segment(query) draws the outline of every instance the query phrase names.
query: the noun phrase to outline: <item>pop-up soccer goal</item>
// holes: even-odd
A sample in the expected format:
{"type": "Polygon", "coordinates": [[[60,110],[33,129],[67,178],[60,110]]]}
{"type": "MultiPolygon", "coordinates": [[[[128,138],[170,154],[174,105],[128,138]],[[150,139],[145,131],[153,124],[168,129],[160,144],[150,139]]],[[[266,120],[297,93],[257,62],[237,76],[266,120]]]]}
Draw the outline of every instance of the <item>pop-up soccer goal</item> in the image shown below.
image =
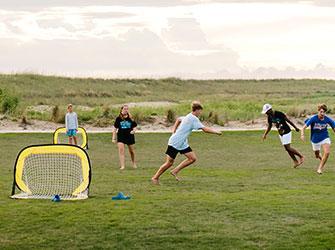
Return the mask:
{"type": "MultiPolygon", "coordinates": [[[[53,143],[56,144],[68,144],[69,142],[68,136],[66,134],[66,129],[65,127],[61,127],[56,129],[53,135],[53,143]]],[[[77,137],[77,145],[81,147],[81,148],[88,149],[88,138],[86,130],[82,127],[80,127],[78,128],[77,137]]]]}
{"type": "Polygon", "coordinates": [[[88,198],[88,194],[91,177],[91,169],[89,157],[85,150],[78,146],[59,144],[49,144],[45,145],[35,145],[26,147],[18,154],[14,168],[14,178],[11,198],[20,198],[25,199],[29,198],[36,199],[50,199],[57,194],[64,200],[75,200],[88,198]],[[17,189],[22,192],[15,194],[17,189]]]}

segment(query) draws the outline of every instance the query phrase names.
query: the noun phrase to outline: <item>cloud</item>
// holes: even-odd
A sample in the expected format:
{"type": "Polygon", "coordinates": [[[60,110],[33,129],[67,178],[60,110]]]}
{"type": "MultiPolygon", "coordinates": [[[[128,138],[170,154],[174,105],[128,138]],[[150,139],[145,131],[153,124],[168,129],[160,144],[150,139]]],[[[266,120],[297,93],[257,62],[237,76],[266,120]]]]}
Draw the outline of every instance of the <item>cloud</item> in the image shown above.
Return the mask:
{"type": "Polygon", "coordinates": [[[210,46],[203,31],[201,29],[199,22],[194,18],[168,18],[168,27],[162,30],[162,36],[164,40],[168,43],[170,47],[176,50],[206,50],[210,49],[210,46]]]}
{"type": "MultiPolygon", "coordinates": [[[[0,1],[0,72],[31,71],[64,75],[143,77],[175,76],[201,78],[211,77],[218,78],[243,78],[250,77],[267,78],[271,76],[283,77],[288,76],[333,76],[333,69],[329,67],[311,68],[316,64],[321,62],[325,65],[335,65],[332,47],[334,39],[334,21],[332,8],[318,8],[313,5],[287,4],[264,4],[250,5],[238,4],[226,5],[222,3],[244,3],[244,1],[196,0],[148,1],[112,1],[95,2],[96,6],[91,6],[91,1],[35,1],[24,1],[24,6],[35,7],[32,11],[3,10],[0,1]],[[292,68],[284,68],[288,65],[306,69],[292,68]]],[[[329,1],[314,1],[314,4],[329,4],[329,1]]],[[[17,1],[6,3],[8,7],[17,1]]]]}
{"type": "Polygon", "coordinates": [[[171,52],[157,35],[148,30],[138,30],[132,29],[123,36],[121,40],[111,38],[107,39],[67,40],[53,40],[49,41],[41,40],[36,40],[32,42],[20,44],[11,39],[2,39],[0,42],[0,51],[1,55],[0,64],[0,71],[12,72],[14,68],[17,71],[33,71],[45,73],[84,75],[96,74],[98,72],[112,76],[131,75],[134,77],[148,75],[156,76],[163,75],[172,75],[184,72],[212,72],[223,67],[237,68],[237,55],[232,53],[220,52],[199,56],[183,55],[171,52]]]}
{"type": "MultiPolygon", "coordinates": [[[[299,0],[158,0],[141,0],[137,1],[131,0],[101,0],[92,2],[91,0],[78,0],[74,1],[62,0],[24,0],[26,1],[18,0],[13,0],[9,1],[3,0],[0,3],[0,9],[21,10],[39,10],[52,7],[73,6],[116,6],[139,7],[161,7],[182,6],[211,3],[246,3],[244,4],[253,3],[299,3],[304,1],[299,0]]],[[[324,6],[335,6],[334,0],[311,0],[306,2],[317,5],[324,6]]]]}

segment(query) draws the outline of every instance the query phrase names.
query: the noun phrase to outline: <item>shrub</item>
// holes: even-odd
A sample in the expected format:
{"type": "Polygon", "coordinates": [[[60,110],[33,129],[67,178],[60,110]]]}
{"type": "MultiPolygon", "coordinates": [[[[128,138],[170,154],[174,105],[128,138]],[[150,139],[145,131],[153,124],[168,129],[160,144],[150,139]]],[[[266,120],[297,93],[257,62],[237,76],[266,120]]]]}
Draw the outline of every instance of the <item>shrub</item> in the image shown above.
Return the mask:
{"type": "Polygon", "coordinates": [[[109,107],[104,107],[101,117],[106,118],[111,118],[112,117],[111,110],[109,107]]]}
{"type": "Polygon", "coordinates": [[[175,111],[174,111],[170,109],[168,111],[167,109],[167,114],[166,118],[168,123],[174,123],[176,120],[176,115],[175,111]]]}
{"type": "Polygon", "coordinates": [[[57,122],[59,118],[60,114],[60,111],[58,105],[57,105],[53,107],[52,111],[51,118],[50,120],[54,122],[57,122]]]}
{"type": "Polygon", "coordinates": [[[139,123],[144,120],[144,116],[142,112],[140,111],[136,111],[138,110],[132,112],[132,119],[137,123],[139,123]]]}
{"type": "Polygon", "coordinates": [[[212,112],[212,110],[209,114],[208,119],[208,121],[214,124],[220,124],[220,121],[219,116],[216,112],[212,112]]]}
{"type": "Polygon", "coordinates": [[[0,96],[1,112],[4,113],[13,113],[16,109],[19,103],[19,98],[7,92],[6,90],[0,89],[0,96]]]}

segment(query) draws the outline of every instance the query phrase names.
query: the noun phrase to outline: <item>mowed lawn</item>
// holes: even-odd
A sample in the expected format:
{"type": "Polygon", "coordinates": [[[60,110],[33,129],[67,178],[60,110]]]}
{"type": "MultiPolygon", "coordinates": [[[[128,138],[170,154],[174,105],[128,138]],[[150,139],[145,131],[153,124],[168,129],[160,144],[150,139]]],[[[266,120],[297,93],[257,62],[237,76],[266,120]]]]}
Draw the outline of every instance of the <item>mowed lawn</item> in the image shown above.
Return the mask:
{"type": "MultiPolygon", "coordinates": [[[[164,160],[164,153],[169,134],[138,134],[136,147],[139,168],[135,170],[129,167],[121,173],[118,167],[118,160],[116,146],[111,144],[111,134],[89,134],[90,146],[89,154],[93,168],[93,176],[91,186],[91,197],[83,201],[64,201],[55,204],[50,200],[13,200],[9,198],[13,177],[13,165],[19,149],[27,145],[51,142],[52,134],[0,134],[0,249],[189,249],[335,249],[335,150],[334,147],[324,175],[319,176],[314,172],[318,162],[314,159],[309,141],[304,143],[298,140],[298,133],[294,133],[294,145],[306,155],[306,163],[299,169],[293,169],[292,164],[279,142],[277,133],[273,132],[263,144],[261,140],[261,131],[251,132],[225,132],[222,137],[200,133],[194,133],[189,140],[199,159],[195,165],[180,174],[184,181],[177,183],[168,173],[162,176],[160,187],[151,185],[150,178],[164,160]],[[132,196],[131,201],[112,201],[111,197],[120,191],[132,196]]],[[[179,155],[177,162],[183,160],[179,155]]]]}

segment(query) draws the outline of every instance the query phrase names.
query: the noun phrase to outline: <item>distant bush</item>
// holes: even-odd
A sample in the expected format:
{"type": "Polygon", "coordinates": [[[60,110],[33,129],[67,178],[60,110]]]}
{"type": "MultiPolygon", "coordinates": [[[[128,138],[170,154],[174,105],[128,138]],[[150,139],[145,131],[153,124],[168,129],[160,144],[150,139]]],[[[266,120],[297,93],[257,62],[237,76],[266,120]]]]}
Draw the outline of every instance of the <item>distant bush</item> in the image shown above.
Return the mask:
{"type": "Polygon", "coordinates": [[[208,121],[214,124],[219,124],[220,122],[219,115],[215,112],[213,112],[211,111],[208,116],[208,121]]]}
{"type": "Polygon", "coordinates": [[[92,124],[96,127],[107,127],[112,125],[113,124],[111,119],[110,119],[103,117],[101,118],[99,118],[92,124]]]}
{"type": "Polygon", "coordinates": [[[132,119],[137,123],[139,123],[144,120],[144,116],[142,112],[138,110],[136,110],[132,112],[132,119]]]}
{"type": "Polygon", "coordinates": [[[299,118],[300,117],[306,117],[307,113],[308,113],[306,109],[304,108],[300,108],[295,106],[295,107],[288,108],[290,109],[287,111],[287,115],[293,117],[299,118]]]}
{"type": "Polygon", "coordinates": [[[58,120],[60,115],[60,111],[58,105],[57,105],[53,107],[51,115],[51,119],[50,120],[54,122],[58,122],[56,121],[58,120]]]}
{"type": "Polygon", "coordinates": [[[108,107],[104,107],[103,112],[102,110],[102,115],[100,115],[104,118],[111,118],[112,116],[111,109],[108,107]]]}
{"type": "Polygon", "coordinates": [[[60,110],[58,105],[57,105],[53,107],[51,114],[51,119],[49,119],[53,122],[60,123],[65,123],[65,116],[64,112],[60,112],[62,111],[60,110]]]}
{"type": "Polygon", "coordinates": [[[166,118],[168,123],[174,123],[176,120],[176,115],[175,111],[174,111],[170,109],[167,110],[167,114],[166,118]]]}
{"type": "Polygon", "coordinates": [[[18,97],[11,94],[7,91],[3,89],[0,89],[0,102],[1,112],[4,113],[13,113],[16,109],[19,103],[19,99],[18,97]]]}

